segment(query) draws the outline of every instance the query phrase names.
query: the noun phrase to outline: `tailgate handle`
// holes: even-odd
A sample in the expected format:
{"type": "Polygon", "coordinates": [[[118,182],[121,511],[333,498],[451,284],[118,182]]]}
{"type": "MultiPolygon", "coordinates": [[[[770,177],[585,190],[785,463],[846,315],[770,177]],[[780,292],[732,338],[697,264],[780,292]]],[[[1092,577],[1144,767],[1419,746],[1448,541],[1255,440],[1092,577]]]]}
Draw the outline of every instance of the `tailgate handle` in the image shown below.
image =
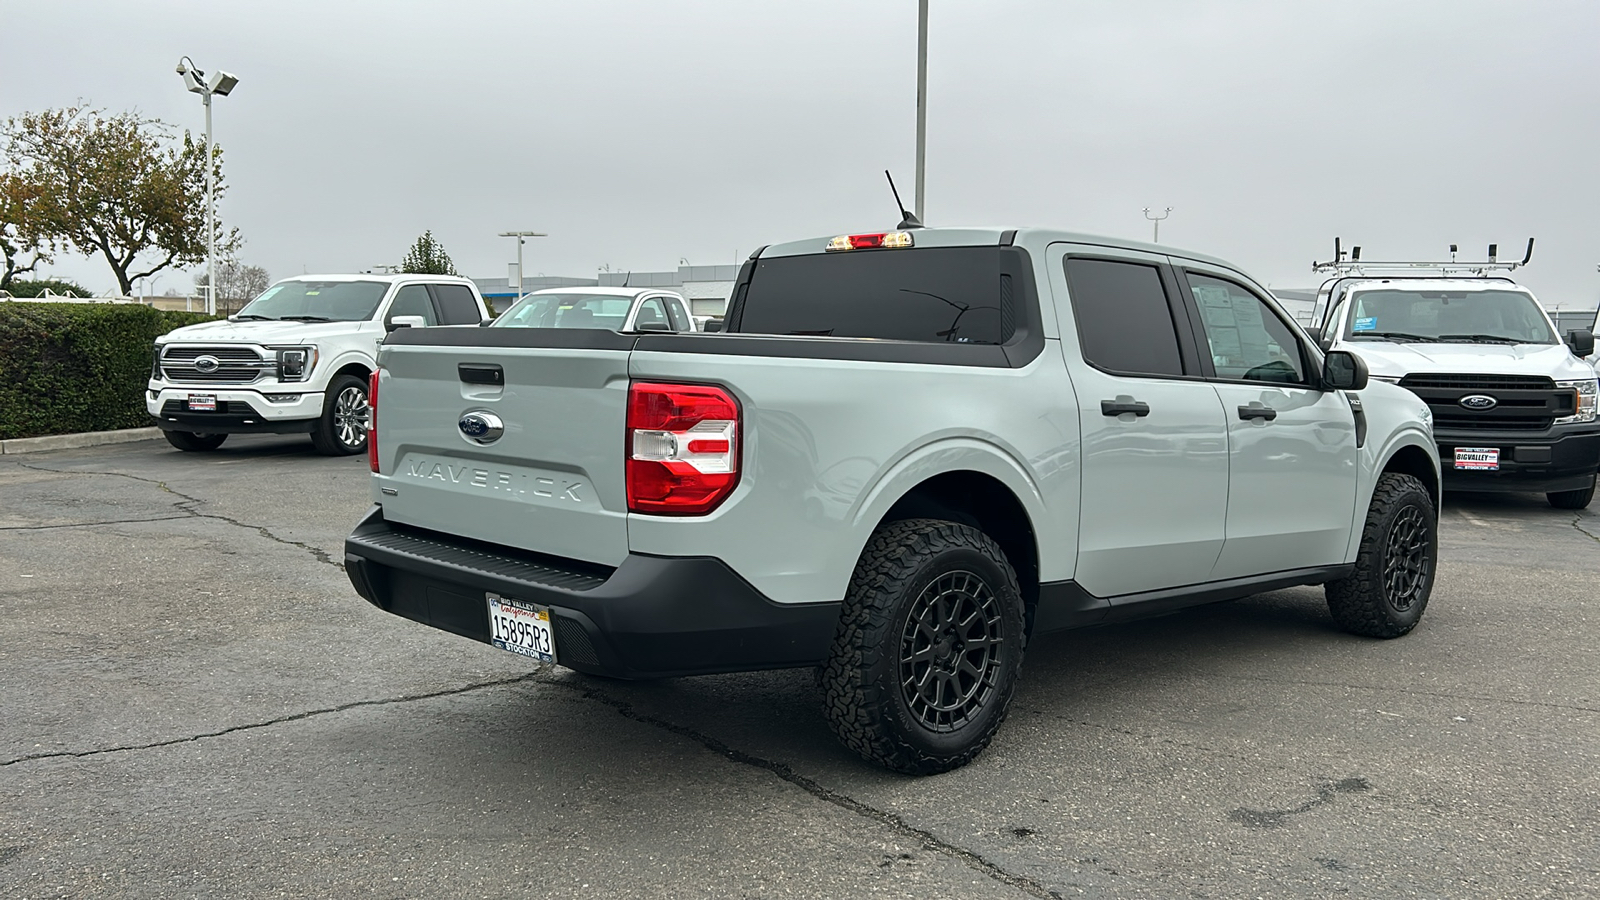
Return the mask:
{"type": "Polygon", "coordinates": [[[504,375],[502,367],[496,364],[480,364],[460,363],[458,367],[459,378],[462,383],[483,385],[504,386],[504,375]]]}

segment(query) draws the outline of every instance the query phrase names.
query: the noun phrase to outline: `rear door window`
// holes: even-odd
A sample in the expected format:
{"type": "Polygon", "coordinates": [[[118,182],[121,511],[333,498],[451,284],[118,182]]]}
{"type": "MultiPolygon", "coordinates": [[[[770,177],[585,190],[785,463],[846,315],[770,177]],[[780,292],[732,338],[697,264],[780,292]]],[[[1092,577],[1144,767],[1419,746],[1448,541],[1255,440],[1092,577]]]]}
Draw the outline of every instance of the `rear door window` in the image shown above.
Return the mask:
{"type": "Polygon", "coordinates": [[[1012,337],[1015,319],[1010,278],[1002,274],[997,247],[964,247],[857,251],[758,260],[742,299],[736,331],[743,333],[871,338],[924,342],[1000,344],[1012,337]]]}
{"type": "Polygon", "coordinates": [[[1159,267],[1150,264],[1070,257],[1065,264],[1071,304],[1084,359],[1096,367],[1115,374],[1162,376],[1183,376],[1184,370],[1171,310],[1159,267]]]}
{"type": "Polygon", "coordinates": [[[477,303],[470,288],[459,284],[437,284],[432,286],[438,304],[440,316],[440,324],[452,325],[457,324],[475,324],[482,320],[477,303]]]}

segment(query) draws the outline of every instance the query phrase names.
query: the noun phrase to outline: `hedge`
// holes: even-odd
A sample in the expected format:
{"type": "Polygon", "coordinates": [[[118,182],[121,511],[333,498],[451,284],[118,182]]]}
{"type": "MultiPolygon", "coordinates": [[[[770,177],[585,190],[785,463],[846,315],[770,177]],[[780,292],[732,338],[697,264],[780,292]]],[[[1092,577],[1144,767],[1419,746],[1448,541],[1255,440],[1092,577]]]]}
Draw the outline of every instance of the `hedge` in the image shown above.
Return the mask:
{"type": "Polygon", "coordinates": [[[0,439],[140,427],[153,424],[142,399],[152,366],[152,345],[156,338],[176,328],[210,319],[206,314],[157,310],[143,305],[12,302],[0,301],[0,439]]]}

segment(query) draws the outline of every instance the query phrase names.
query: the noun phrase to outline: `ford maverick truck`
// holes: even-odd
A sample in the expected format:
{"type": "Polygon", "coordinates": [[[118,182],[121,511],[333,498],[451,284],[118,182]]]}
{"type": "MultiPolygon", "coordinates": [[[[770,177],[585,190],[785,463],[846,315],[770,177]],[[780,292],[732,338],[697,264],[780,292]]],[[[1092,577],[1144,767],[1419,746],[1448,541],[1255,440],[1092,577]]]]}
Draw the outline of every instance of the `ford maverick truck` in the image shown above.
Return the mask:
{"type": "Polygon", "coordinates": [[[561,328],[408,329],[386,340],[373,377],[372,508],[345,542],[346,570],[357,592],[382,610],[536,660],[606,677],[639,678],[819,666],[826,718],[844,743],[872,762],[909,774],[944,772],[976,758],[1004,719],[1031,635],[1152,615],[1296,585],[1324,585],[1332,621],[1356,634],[1393,639],[1418,625],[1435,581],[1440,475],[1427,405],[1402,387],[1372,381],[1354,353],[1320,350],[1253,279],[1221,260],[1166,248],[1050,230],[907,228],[765,246],[741,267],[721,333],[678,334],[561,328]]]}

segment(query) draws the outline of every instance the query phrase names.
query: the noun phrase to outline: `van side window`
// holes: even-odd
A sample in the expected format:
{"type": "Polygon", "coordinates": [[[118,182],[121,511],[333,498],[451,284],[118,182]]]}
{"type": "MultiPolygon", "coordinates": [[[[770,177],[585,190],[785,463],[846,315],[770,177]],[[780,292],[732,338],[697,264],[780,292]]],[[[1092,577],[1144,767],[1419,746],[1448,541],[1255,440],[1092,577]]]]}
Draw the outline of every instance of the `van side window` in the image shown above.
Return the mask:
{"type": "Polygon", "coordinates": [[[1184,375],[1176,331],[1158,267],[1147,264],[1093,259],[1067,258],[1065,265],[1072,309],[1084,358],[1098,368],[1117,374],[1169,376],[1184,375]]]}

